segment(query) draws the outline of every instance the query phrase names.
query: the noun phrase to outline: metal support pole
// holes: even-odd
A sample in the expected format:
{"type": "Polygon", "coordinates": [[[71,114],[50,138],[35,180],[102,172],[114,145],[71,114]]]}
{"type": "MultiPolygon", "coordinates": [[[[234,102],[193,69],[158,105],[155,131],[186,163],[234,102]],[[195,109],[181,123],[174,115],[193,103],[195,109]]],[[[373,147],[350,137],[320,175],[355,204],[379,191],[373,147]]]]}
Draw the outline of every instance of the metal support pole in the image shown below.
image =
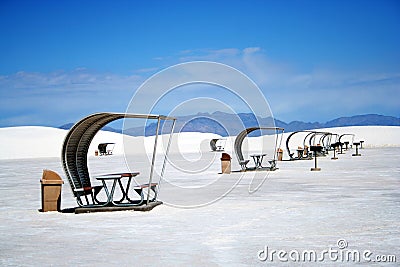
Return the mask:
{"type": "Polygon", "coordinates": [[[160,117],[158,117],[158,119],[156,131],[155,141],[153,150],[153,154],[151,167],[149,181],[147,197],[146,204],[147,205],[149,204],[149,200],[150,194],[151,186],[154,170],[155,161],[156,155],[157,145],[159,132],[160,124],[160,117]]]}
{"type": "Polygon", "coordinates": [[[351,155],[353,156],[360,156],[362,155],[358,153],[358,147],[360,144],[361,143],[357,142],[353,144],[356,146],[356,153],[354,154],[351,155]]]}
{"type": "Polygon", "coordinates": [[[317,151],[314,151],[315,167],[316,170],[317,168],[317,151]]]}
{"type": "Polygon", "coordinates": [[[321,169],[322,168],[318,168],[317,165],[317,151],[315,145],[313,148],[314,152],[313,150],[314,154],[315,166],[314,168],[311,168],[311,171],[320,171],[321,169]]]}
{"type": "Polygon", "coordinates": [[[174,130],[176,120],[174,118],[171,131],[169,138],[169,139],[166,150],[163,164],[161,172],[159,184],[159,189],[160,187],[160,183],[162,178],[163,178],[165,170],[167,159],[167,158],[169,151],[171,143],[174,130]]]}
{"type": "Polygon", "coordinates": [[[338,146],[333,146],[334,155],[333,156],[331,159],[334,160],[338,159],[336,156],[336,147],[338,146]]]}

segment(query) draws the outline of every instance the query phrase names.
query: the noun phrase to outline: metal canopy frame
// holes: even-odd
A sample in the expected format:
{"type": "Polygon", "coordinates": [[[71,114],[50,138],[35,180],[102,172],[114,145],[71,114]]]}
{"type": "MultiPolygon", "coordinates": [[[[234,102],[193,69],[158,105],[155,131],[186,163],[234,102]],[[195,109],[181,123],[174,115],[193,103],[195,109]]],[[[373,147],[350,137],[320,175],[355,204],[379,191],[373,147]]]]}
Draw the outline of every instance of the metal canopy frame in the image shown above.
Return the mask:
{"type": "Polygon", "coordinates": [[[310,137],[309,140],[309,144],[311,147],[311,143],[313,139],[314,139],[316,135],[321,134],[322,136],[321,138],[332,133],[328,132],[317,131],[307,130],[300,130],[302,131],[297,131],[293,132],[287,137],[286,142],[286,148],[291,161],[292,160],[295,160],[295,158],[293,158],[293,153],[291,153],[289,146],[289,142],[292,136],[293,136],[298,133],[309,133],[304,137],[303,142],[303,147],[305,147],[306,146],[307,138],[310,137]]]}
{"type": "Polygon", "coordinates": [[[115,143],[111,142],[106,142],[108,143],[99,143],[98,145],[98,149],[99,155],[109,155],[108,151],[107,149],[108,145],[112,145],[112,149],[110,149],[111,153],[112,154],[113,149],[114,151],[115,143]]]}
{"type": "MultiPolygon", "coordinates": [[[[244,161],[244,159],[242,149],[242,145],[244,140],[247,136],[249,134],[254,131],[259,130],[274,130],[276,134],[279,131],[281,131],[281,138],[280,143],[281,143],[284,130],[284,128],[276,127],[249,127],[251,128],[247,128],[238,134],[236,138],[234,143],[234,147],[235,153],[239,162],[240,163],[244,161]]],[[[278,143],[278,138],[276,138],[274,152],[274,156],[273,160],[275,161],[276,160],[276,156],[278,143]]]]}
{"type": "MultiPolygon", "coordinates": [[[[320,135],[320,137],[318,141],[318,145],[319,143],[325,150],[330,147],[330,143],[331,137],[333,134],[329,132],[314,132],[309,139],[309,146],[315,145],[315,143],[316,137],[320,135]],[[326,140],[324,139],[327,137],[328,137],[326,140]]],[[[303,143],[305,147],[306,139],[306,138],[305,138],[303,143]]]]}
{"type": "Polygon", "coordinates": [[[210,141],[210,145],[211,151],[215,152],[216,151],[224,151],[226,142],[227,139],[225,138],[214,138],[216,139],[211,139],[210,141]],[[218,149],[217,144],[218,141],[225,141],[221,147],[221,149],[218,149]]]}
{"type": "Polygon", "coordinates": [[[337,134],[332,133],[328,133],[321,136],[319,143],[324,145],[326,151],[328,151],[332,149],[332,147],[331,145],[337,141],[339,135],[337,134]],[[333,136],[335,136],[336,137],[333,143],[332,140],[333,136]]]}
{"type": "MultiPolygon", "coordinates": [[[[163,175],[167,156],[175,124],[176,118],[160,115],[144,114],[116,113],[105,112],[92,114],[80,120],[70,129],[65,138],[62,149],[62,163],[64,171],[67,177],[74,195],[77,200],[79,206],[84,205],[80,199],[83,194],[79,189],[83,189],[91,186],[90,176],[88,170],[87,159],[89,147],[94,137],[100,129],[109,123],[116,120],[126,118],[133,118],[157,120],[157,126],[155,142],[149,180],[149,186],[152,182],[154,169],[155,157],[160,126],[160,122],[163,120],[173,120],[172,128],[165,156],[161,175],[163,175]]],[[[147,205],[149,201],[150,185],[148,190],[147,205]]]]}
{"type": "Polygon", "coordinates": [[[344,133],[346,134],[341,134],[338,140],[338,142],[341,142],[341,139],[345,136],[352,136],[351,141],[351,147],[354,142],[355,134],[350,134],[344,133]]]}

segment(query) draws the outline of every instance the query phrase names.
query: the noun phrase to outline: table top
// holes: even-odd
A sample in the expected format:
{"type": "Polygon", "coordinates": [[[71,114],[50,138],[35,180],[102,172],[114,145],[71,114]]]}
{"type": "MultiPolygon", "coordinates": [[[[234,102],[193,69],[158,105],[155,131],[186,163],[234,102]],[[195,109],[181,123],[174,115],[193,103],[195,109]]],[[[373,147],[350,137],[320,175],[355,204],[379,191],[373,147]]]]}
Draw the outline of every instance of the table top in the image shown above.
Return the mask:
{"type": "Polygon", "coordinates": [[[124,173],[116,173],[110,174],[100,175],[96,177],[95,178],[99,180],[114,179],[115,179],[126,177],[130,177],[128,178],[134,177],[140,174],[139,172],[129,173],[130,172],[126,172],[124,173]]]}
{"type": "Polygon", "coordinates": [[[252,154],[249,156],[254,157],[258,157],[265,156],[268,154],[252,154]]]}
{"type": "Polygon", "coordinates": [[[323,147],[321,146],[311,146],[310,149],[312,151],[318,151],[316,152],[322,151],[323,147]]]}

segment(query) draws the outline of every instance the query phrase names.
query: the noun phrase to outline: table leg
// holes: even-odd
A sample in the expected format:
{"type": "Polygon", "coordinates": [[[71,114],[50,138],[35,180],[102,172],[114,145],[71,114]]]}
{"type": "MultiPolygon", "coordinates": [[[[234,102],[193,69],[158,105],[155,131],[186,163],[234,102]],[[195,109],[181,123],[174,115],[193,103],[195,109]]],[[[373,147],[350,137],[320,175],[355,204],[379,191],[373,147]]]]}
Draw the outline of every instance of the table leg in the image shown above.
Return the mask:
{"type": "Polygon", "coordinates": [[[253,160],[255,164],[255,168],[257,168],[257,161],[255,156],[252,156],[253,160]]]}
{"type": "Polygon", "coordinates": [[[137,188],[133,190],[140,196],[140,200],[134,200],[130,199],[128,195],[132,177],[129,177],[127,183],[126,189],[123,189],[123,185],[121,181],[119,179],[119,185],[121,189],[123,196],[118,202],[119,203],[113,202],[114,205],[119,206],[136,206],[140,205],[144,202],[144,198],[143,189],[141,188],[137,188]],[[126,198],[127,202],[128,203],[122,203],[126,198]]]}
{"type": "Polygon", "coordinates": [[[264,168],[262,166],[262,163],[264,156],[263,154],[260,158],[259,165],[260,168],[264,168]]]}
{"type": "Polygon", "coordinates": [[[116,178],[113,182],[112,188],[110,193],[107,186],[107,185],[105,181],[106,180],[102,180],[103,187],[105,191],[107,198],[106,204],[105,202],[104,205],[105,206],[111,203],[115,203],[113,201],[113,195],[115,190],[116,182],[116,178]]]}
{"type": "Polygon", "coordinates": [[[119,201],[121,204],[125,199],[129,201],[128,196],[127,196],[129,188],[130,182],[131,177],[130,176],[128,181],[126,190],[124,189],[121,179],[118,179],[118,182],[121,190],[122,196],[122,197],[119,201]]]}
{"type": "MultiPolygon", "coordinates": [[[[138,203],[141,204],[143,200],[142,200],[138,202],[138,200],[133,200],[130,198],[129,197],[129,190],[131,183],[132,177],[129,177],[127,183],[126,189],[123,189],[123,186],[121,181],[119,182],[123,196],[120,201],[121,202],[125,199],[129,202],[127,203],[121,203],[124,205],[131,205],[133,204],[138,205],[138,203]]],[[[141,197],[141,192],[139,192],[139,193],[135,190],[141,197]]]]}
{"type": "Polygon", "coordinates": [[[131,182],[132,178],[133,177],[129,177],[127,182],[126,193],[126,198],[129,202],[133,202],[132,201],[129,197],[128,195],[131,182]]]}
{"type": "Polygon", "coordinates": [[[111,193],[110,193],[108,202],[110,203],[110,202],[114,205],[118,205],[114,202],[113,197],[115,191],[117,180],[120,180],[118,179],[114,179],[113,181],[112,190],[111,188],[111,193]]]}

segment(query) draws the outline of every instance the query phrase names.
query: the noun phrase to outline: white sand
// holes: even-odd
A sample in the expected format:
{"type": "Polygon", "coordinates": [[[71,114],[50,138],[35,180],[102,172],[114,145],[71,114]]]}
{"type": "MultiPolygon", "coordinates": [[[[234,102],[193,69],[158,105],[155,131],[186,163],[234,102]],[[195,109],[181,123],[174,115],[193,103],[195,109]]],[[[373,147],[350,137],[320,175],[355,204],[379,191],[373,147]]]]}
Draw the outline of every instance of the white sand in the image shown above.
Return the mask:
{"type": "MultiPolygon", "coordinates": [[[[24,126],[20,127],[16,127],[0,128],[0,139],[2,143],[0,153],[0,159],[36,158],[51,157],[60,157],[62,145],[65,137],[68,131],[60,129],[48,127],[30,126],[24,126]]],[[[108,142],[114,142],[115,146],[113,150],[113,155],[122,155],[124,151],[123,143],[126,142],[128,146],[136,146],[144,142],[148,151],[152,151],[154,143],[154,137],[137,137],[125,136],[125,141],[122,134],[105,131],[100,131],[95,137],[92,142],[88,153],[90,156],[94,155],[99,143],[108,142]]],[[[203,133],[182,133],[175,139],[179,139],[179,151],[188,152],[197,151],[201,143],[203,148],[205,143],[207,149],[209,149],[209,141],[213,138],[218,138],[219,135],[203,133]]]]}
{"type": "MultiPolygon", "coordinates": [[[[338,130],[355,133],[364,139],[368,147],[360,151],[362,157],[351,157],[352,151],[348,151],[335,161],[327,157],[317,159],[322,172],[310,172],[313,161],[280,162],[278,171],[224,175],[220,175],[220,153],[204,152],[198,161],[198,152],[206,142],[191,140],[204,135],[205,140],[213,135],[191,133],[183,134],[180,143],[185,155],[195,161],[185,160],[173,150],[170,161],[178,166],[168,165],[165,180],[161,185],[159,198],[167,203],[147,213],[135,212],[116,212],[74,215],[54,212],[40,213],[40,178],[44,168],[51,169],[61,174],[64,179],[59,154],[66,131],[40,127],[30,127],[28,132],[19,128],[0,129],[0,140],[7,145],[2,147],[0,165],[0,266],[229,266],[264,266],[271,261],[262,262],[257,259],[257,252],[267,246],[272,250],[314,250],[318,252],[331,248],[336,248],[337,239],[346,239],[351,250],[371,250],[373,259],[375,255],[396,255],[399,262],[400,226],[400,177],[399,127],[350,127],[338,130]],[[219,201],[199,208],[185,209],[171,207],[168,203],[181,205],[213,200],[228,189],[227,185],[236,183],[235,187],[219,201]],[[166,185],[166,180],[183,186],[190,185],[200,190],[194,194],[186,194],[191,189],[183,188],[178,194],[166,185]],[[267,180],[255,194],[248,194],[248,188],[254,178],[258,180],[261,176],[267,180]],[[187,171],[202,166],[202,160],[209,160],[210,165],[197,173],[187,171]],[[376,137],[378,131],[382,133],[382,140],[376,137]],[[206,186],[214,180],[222,182],[206,186]]],[[[121,171],[124,165],[124,157],[118,154],[108,157],[89,157],[90,173],[98,173],[121,171]]],[[[62,208],[76,207],[76,203],[66,180],[62,192],[62,208]]],[[[141,172],[139,179],[147,180],[141,155],[133,155],[130,159],[141,172]]],[[[331,267],[348,263],[330,261],[327,256],[324,262],[312,263],[316,267],[324,263],[331,267]]],[[[94,142],[108,141],[117,136],[111,133],[99,133],[109,135],[94,142]]],[[[233,159],[233,169],[238,169],[237,161],[233,159]]],[[[295,262],[289,261],[284,266],[292,266],[295,262]]],[[[273,265],[281,263],[275,258],[273,265]]]]}
{"type": "MultiPolygon", "coordinates": [[[[0,139],[2,142],[0,153],[0,159],[34,158],[51,157],[60,157],[62,144],[67,133],[67,130],[48,127],[28,126],[18,127],[0,128],[0,139]]],[[[400,147],[400,127],[396,126],[355,126],[353,127],[347,127],[320,129],[317,131],[327,131],[338,134],[349,133],[355,134],[355,141],[364,140],[366,147],[400,147]]],[[[209,141],[213,138],[218,138],[219,136],[214,134],[200,133],[182,133],[175,137],[178,142],[178,147],[174,149],[183,152],[196,152],[209,150],[209,141]]],[[[89,149],[89,155],[94,155],[98,144],[104,142],[116,142],[113,152],[116,155],[122,155],[124,151],[123,144],[123,135],[105,131],[100,131],[93,140],[89,149]]],[[[152,151],[152,147],[154,143],[154,137],[125,137],[128,144],[133,147],[144,142],[145,142],[147,151],[152,151]]],[[[249,149],[253,150],[258,146],[260,142],[259,138],[250,138],[249,144],[249,149]]],[[[233,150],[234,137],[228,137],[225,146],[226,150],[232,152],[233,150]]],[[[285,148],[285,140],[290,133],[285,133],[282,142],[282,148],[285,148]]]]}

